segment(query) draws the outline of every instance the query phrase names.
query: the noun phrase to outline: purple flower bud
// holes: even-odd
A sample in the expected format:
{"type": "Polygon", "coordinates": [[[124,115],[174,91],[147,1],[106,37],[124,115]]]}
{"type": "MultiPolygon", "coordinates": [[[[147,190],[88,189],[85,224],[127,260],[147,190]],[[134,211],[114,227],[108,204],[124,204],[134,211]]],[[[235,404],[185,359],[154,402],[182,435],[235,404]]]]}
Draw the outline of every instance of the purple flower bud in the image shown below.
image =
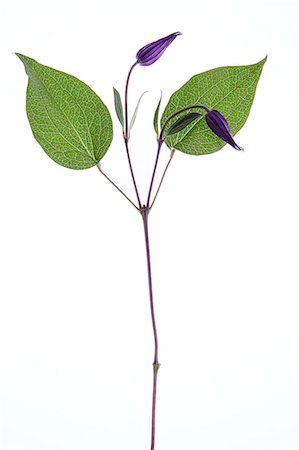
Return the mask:
{"type": "Polygon", "coordinates": [[[209,110],[205,117],[208,125],[214,133],[227,143],[229,144],[237,150],[243,150],[243,148],[239,147],[234,140],[228,123],[219,111],[215,110],[209,110]]]}
{"type": "Polygon", "coordinates": [[[143,47],[137,52],[136,57],[138,63],[143,66],[147,66],[152,64],[156,62],[164,52],[166,49],[178,35],[183,34],[179,32],[176,32],[149,44],[143,47]]]}

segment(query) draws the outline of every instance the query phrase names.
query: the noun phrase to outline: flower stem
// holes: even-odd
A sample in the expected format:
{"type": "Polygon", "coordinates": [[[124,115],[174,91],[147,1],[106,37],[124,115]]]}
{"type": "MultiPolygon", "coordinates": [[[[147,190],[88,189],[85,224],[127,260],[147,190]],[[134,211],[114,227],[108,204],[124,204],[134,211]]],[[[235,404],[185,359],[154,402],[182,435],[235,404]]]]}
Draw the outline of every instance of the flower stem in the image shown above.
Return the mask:
{"type": "Polygon", "coordinates": [[[158,140],[158,146],[156,158],[153,171],[151,180],[148,194],[147,203],[147,204],[148,209],[150,204],[150,200],[152,189],[157,167],[161,148],[164,141],[162,140],[158,140]]]}
{"type": "Polygon", "coordinates": [[[141,203],[139,194],[135,178],[131,160],[130,155],[128,142],[129,140],[128,114],[128,94],[129,82],[131,74],[134,68],[138,63],[137,64],[137,60],[131,67],[128,73],[125,90],[125,125],[123,134],[126,150],[129,166],[133,183],[135,190],[138,203],[139,209],[141,209],[141,203]]]}
{"type": "Polygon", "coordinates": [[[149,210],[148,206],[144,205],[141,210],[143,220],[146,251],[147,264],[148,278],[149,294],[151,315],[152,324],[154,339],[154,350],[153,373],[153,380],[152,403],[152,408],[151,431],[151,445],[150,449],[153,450],[155,449],[155,432],[156,410],[157,383],[157,375],[160,365],[158,361],[158,339],[154,308],[153,295],[152,278],[151,265],[150,248],[148,226],[148,218],[149,210]]]}
{"type": "Polygon", "coordinates": [[[155,202],[159,192],[165,176],[171,161],[174,155],[175,151],[173,148],[170,153],[170,156],[163,173],[159,184],[155,195],[153,200],[149,208],[151,210],[155,202]]]}
{"type": "Polygon", "coordinates": [[[128,142],[128,140],[125,136],[124,139],[126,150],[129,166],[133,183],[135,190],[138,203],[139,209],[141,209],[141,203],[137,185],[135,178],[133,169],[130,156],[128,142]]]}
{"type": "Polygon", "coordinates": [[[128,120],[128,92],[130,77],[132,72],[134,68],[138,63],[137,60],[131,67],[128,73],[127,80],[126,79],[125,94],[125,124],[124,137],[125,139],[129,139],[128,120]]]}

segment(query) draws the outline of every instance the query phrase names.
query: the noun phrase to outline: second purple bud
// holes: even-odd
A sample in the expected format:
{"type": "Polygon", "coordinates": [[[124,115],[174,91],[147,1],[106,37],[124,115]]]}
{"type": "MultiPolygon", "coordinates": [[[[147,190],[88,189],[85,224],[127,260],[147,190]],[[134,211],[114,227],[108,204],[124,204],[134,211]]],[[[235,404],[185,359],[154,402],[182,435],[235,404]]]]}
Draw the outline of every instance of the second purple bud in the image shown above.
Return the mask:
{"type": "Polygon", "coordinates": [[[238,146],[234,140],[228,123],[224,117],[219,111],[215,110],[209,110],[205,116],[207,124],[214,133],[223,140],[237,150],[244,150],[239,146],[238,146]]]}

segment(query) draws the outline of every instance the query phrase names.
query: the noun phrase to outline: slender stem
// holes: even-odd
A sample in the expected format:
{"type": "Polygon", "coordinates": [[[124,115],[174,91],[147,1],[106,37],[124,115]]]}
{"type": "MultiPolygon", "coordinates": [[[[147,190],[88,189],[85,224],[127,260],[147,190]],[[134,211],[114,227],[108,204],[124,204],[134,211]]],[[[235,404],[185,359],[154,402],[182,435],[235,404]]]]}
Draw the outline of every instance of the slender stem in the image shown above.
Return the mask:
{"type": "Polygon", "coordinates": [[[167,125],[171,119],[185,111],[192,109],[196,109],[201,108],[207,112],[210,110],[206,106],[202,105],[190,105],[183,108],[173,113],[167,118],[162,127],[160,133],[158,137],[158,148],[153,172],[149,189],[147,201],[147,206],[150,210],[152,207],[159,191],[165,175],[174,153],[172,152],[170,158],[166,167],[163,174],[154,199],[150,207],[150,198],[156,171],[160,154],[161,147],[165,140],[163,134],[167,125]]]}
{"type": "Polygon", "coordinates": [[[129,139],[128,120],[128,90],[130,77],[134,67],[139,63],[136,61],[129,70],[126,82],[125,91],[125,124],[124,137],[125,139],[129,139]]]}
{"type": "Polygon", "coordinates": [[[97,167],[101,174],[117,189],[132,205],[140,212],[140,210],[134,203],[119,187],[106,175],[102,169],[101,165],[99,164],[98,163],[97,167]]]}
{"type": "Polygon", "coordinates": [[[129,82],[132,71],[137,64],[137,60],[131,67],[128,73],[125,89],[125,123],[124,132],[123,134],[126,150],[129,166],[134,187],[139,207],[140,210],[141,208],[141,203],[139,194],[135,178],[131,160],[130,155],[128,142],[129,140],[128,117],[128,94],[129,82]]]}
{"type": "Polygon", "coordinates": [[[151,432],[151,450],[154,450],[155,446],[155,430],[156,408],[157,384],[157,375],[160,365],[158,361],[158,339],[154,307],[153,297],[152,276],[151,267],[150,246],[149,242],[148,221],[148,217],[149,209],[146,205],[142,207],[141,212],[143,220],[146,249],[147,267],[150,305],[152,325],[154,338],[154,350],[153,373],[153,381],[152,404],[152,409],[151,432]]]}
{"type": "Polygon", "coordinates": [[[157,167],[161,148],[164,141],[159,139],[158,142],[158,146],[156,158],[153,171],[152,176],[148,193],[147,204],[148,209],[150,204],[150,200],[152,189],[157,167]]]}
{"type": "Polygon", "coordinates": [[[162,176],[160,182],[153,200],[150,207],[149,206],[150,211],[154,204],[161,187],[162,184],[167,171],[171,161],[174,155],[175,151],[176,150],[172,149],[170,155],[169,159],[165,168],[162,176]]]}
{"type": "Polygon", "coordinates": [[[130,156],[128,142],[128,140],[125,136],[124,139],[126,150],[129,166],[133,183],[135,190],[138,203],[139,207],[140,210],[141,208],[141,203],[137,185],[135,178],[133,169],[130,156]]]}

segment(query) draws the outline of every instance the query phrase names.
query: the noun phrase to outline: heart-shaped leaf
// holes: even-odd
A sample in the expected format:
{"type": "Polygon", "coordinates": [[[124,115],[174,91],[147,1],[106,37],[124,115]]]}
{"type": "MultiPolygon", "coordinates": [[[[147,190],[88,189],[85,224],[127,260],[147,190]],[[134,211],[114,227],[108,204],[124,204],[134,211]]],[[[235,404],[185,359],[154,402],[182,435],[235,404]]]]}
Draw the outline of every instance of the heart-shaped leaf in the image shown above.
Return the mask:
{"type": "Polygon", "coordinates": [[[28,57],[17,53],[17,55],[24,64],[29,79],[27,88],[26,107],[28,119],[34,136],[49,157],[62,166],[74,169],[85,169],[96,165],[105,154],[109,147],[113,137],[112,122],[108,109],[97,95],[84,83],[73,76],[43,65],[28,57]]]}
{"type": "MultiPolygon", "coordinates": [[[[161,119],[161,125],[163,125],[169,116],[180,109],[193,105],[201,104],[209,108],[218,110],[225,118],[228,122],[233,135],[237,133],[246,122],[255,94],[257,84],[264,64],[266,60],[266,58],[256,64],[245,66],[230,66],[217,68],[194,76],[176,92],[172,95],[166,107],[161,119]]],[[[189,154],[198,155],[210,153],[220,150],[226,143],[210,130],[203,116],[190,124],[180,132],[166,138],[166,143],[168,147],[176,149],[189,154]]],[[[173,118],[170,122],[171,124],[177,119],[173,118]]]]}

